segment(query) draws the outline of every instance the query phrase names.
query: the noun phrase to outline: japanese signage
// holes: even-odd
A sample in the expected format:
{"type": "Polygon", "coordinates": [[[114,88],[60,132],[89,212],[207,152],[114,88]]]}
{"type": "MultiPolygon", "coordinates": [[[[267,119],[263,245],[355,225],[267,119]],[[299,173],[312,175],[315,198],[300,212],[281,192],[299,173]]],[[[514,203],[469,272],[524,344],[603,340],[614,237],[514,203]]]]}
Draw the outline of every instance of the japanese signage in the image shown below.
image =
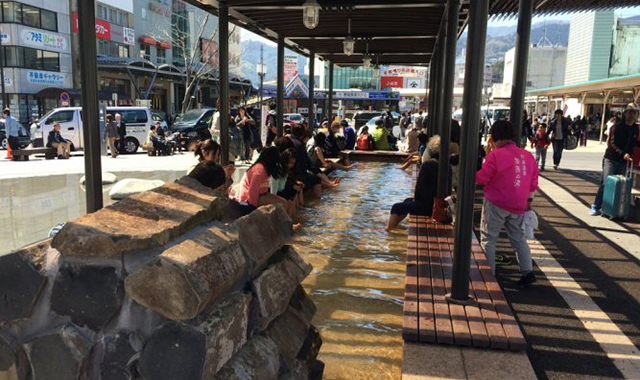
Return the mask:
{"type": "Polygon", "coordinates": [[[11,87],[13,83],[12,78],[6,75],[5,75],[4,79],[4,83],[5,87],[11,87]]]}
{"type": "Polygon", "coordinates": [[[166,17],[171,17],[172,15],[171,9],[169,7],[165,6],[158,2],[151,1],[147,4],[149,4],[149,9],[154,12],[158,13],[166,17]]]}
{"type": "Polygon", "coordinates": [[[297,56],[284,56],[284,81],[287,85],[298,73],[298,60],[297,56]]]}
{"type": "MultiPolygon", "coordinates": [[[[102,20],[96,19],[95,22],[96,38],[106,40],[111,40],[111,24],[107,22],[102,20]]],[[[73,14],[73,29],[74,33],[78,33],[79,29],[78,22],[78,17],[76,11],[73,14]]]]}
{"type": "Polygon", "coordinates": [[[218,67],[218,43],[212,40],[202,38],[200,39],[201,49],[201,62],[209,64],[210,66],[214,68],[218,67]]]}
{"type": "Polygon", "coordinates": [[[425,78],[427,74],[427,70],[421,67],[403,66],[384,66],[380,68],[380,76],[388,77],[393,76],[402,77],[406,77],[425,78]]]}
{"type": "Polygon", "coordinates": [[[382,77],[381,80],[381,88],[403,88],[403,78],[401,77],[382,77]]]}
{"type": "Polygon", "coordinates": [[[110,27],[110,40],[115,42],[122,43],[123,43],[123,27],[115,24],[111,24],[110,27]]]}
{"type": "Polygon", "coordinates": [[[10,37],[7,33],[3,32],[0,32],[0,41],[2,44],[6,44],[10,43],[10,37]]]}
{"type": "Polygon", "coordinates": [[[404,78],[404,88],[415,89],[417,89],[424,88],[423,83],[423,79],[421,78],[404,78]]]}
{"type": "Polygon", "coordinates": [[[124,27],[123,30],[123,42],[124,44],[135,45],[135,30],[131,28],[128,28],[124,27]]]}
{"type": "Polygon", "coordinates": [[[21,40],[23,45],[46,50],[62,51],[63,52],[67,50],[68,43],[66,38],[56,34],[45,32],[28,29],[23,29],[21,32],[21,40]]]}
{"type": "Polygon", "coordinates": [[[45,71],[30,70],[27,73],[27,81],[32,84],[52,85],[61,86],[65,85],[66,75],[67,74],[47,72],[45,71]]]}

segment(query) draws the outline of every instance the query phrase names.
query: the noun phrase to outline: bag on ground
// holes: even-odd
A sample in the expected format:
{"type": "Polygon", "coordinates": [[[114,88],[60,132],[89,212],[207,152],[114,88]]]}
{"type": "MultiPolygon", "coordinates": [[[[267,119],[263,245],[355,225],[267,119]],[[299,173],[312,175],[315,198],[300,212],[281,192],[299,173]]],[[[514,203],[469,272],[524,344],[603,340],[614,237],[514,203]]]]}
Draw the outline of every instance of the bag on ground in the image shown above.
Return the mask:
{"type": "Polygon", "coordinates": [[[612,219],[621,219],[626,220],[628,217],[630,212],[631,190],[633,186],[632,171],[632,162],[629,162],[625,175],[615,175],[609,176],[605,179],[602,208],[602,214],[612,219]]]}

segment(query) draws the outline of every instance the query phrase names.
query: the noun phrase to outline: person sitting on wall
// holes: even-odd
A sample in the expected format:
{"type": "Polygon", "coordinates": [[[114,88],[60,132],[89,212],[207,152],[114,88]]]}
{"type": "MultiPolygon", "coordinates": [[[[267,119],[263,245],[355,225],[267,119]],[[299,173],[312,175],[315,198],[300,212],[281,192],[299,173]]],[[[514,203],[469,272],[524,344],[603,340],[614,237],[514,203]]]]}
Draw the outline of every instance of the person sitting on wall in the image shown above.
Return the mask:
{"type": "Polygon", "coordinates": [[[313,137],[314,143],[311,147],[308,148],[308,153],[311,160],[313,166],[318,169],[322,168],[334,170],[343,170],[348,171],[353,167],[350,165],[342,165],[342,163],[325,160],[324,149],[322,148],[327,146],[327,138],[321,131],[313,137]]]}
{"type": "Polygon", "coordinates": [[[419,147],[417,152],[412,154],[406,159],[405,159],[403,164],[399,169],[405,170],[415,164],[419,166],[422,161],[422,158],[426,149],[429,138],[427,134],[420,132],[417,137],[418,143],[419,143],[419,147]]]}
{"type": "Polygon", "coordinates": [[[297,158],[295,168],[296,179],[303,182],[305,190],[311,190],[316,197],[320,197],[322,193],[322,188],[325,187],[321,177],[312,172],[313,166],[307,153],[306,146],[309,139],[309,132],[305,130],[303,126],[297,125],[292,127],[292,134],[290,139],[294,146],[297,158]]]}
{"type": "Polygon", "coordinates": [[[389,132],[387,128],[385,128],[383,118],[378,118],[375,123],[375,128],[373,134],[373,138],[374,142],[375,150],[386,151],[390,150],[389,139],[389,132]]]}
{"type": "Polygon", "coordinates": [[[49,133],[47,141],[47,147],[51,147],[57,149],[57,157],[60,159],[66,159],[70,158],[70,143],[60,135],[60,124],[56,122],[54,125],[53,130],[49,133]]]}

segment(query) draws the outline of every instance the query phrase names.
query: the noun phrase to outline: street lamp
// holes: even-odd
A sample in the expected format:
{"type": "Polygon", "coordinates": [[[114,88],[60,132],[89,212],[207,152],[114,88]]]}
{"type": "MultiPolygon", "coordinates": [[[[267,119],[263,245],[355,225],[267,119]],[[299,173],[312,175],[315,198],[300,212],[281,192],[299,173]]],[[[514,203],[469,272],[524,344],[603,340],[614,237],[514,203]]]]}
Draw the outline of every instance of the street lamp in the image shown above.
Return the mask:
{"type": "Polygon", "coordinates": [[[263,54],[263,45],[261,45],[261,60],[259,64],[257,66],[257,74],[259,75],[260,79],[259,101],[260,109],[260,113],[262,112],[263,102],[263,82],[267,72],[267,68],[265,64],[264,65],[263,54]]]}
{"type": "Polygon", "coordinates": [[[312,29],[316,28],[319,22],[319,17],[321,8],[319,4],[318,4],[316,0],[307,0],[303,5],[303,23],[307,29],[312,29]]]}
{"type": "Polygon", "coordinates": [[[354,53],[355,47],[355,41],[353,37],[351,37],[351,21],[349,18],[348,23],[348,35],[343,42],[343,51],[345,55],[350,56],[354,53]]]}

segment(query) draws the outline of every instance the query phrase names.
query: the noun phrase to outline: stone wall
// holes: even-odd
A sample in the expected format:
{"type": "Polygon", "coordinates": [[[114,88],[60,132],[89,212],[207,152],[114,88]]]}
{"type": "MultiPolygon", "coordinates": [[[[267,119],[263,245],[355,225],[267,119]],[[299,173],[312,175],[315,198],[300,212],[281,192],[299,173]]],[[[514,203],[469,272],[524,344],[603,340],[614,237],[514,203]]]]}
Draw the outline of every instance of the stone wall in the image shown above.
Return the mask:
{"type": "Polygon", "coordinates": [[[292,223],[283,208],[272,206],[261,207],[249,215],[226,224],[219,221],[225,214],[228,200],[187,177],[152,190],[129,196],[110,206],[66,224],[55,237],[0,257],[0,379],[59,380],[83,379],[114,380],[140,379],[149,380],[215,380],[280,379],[301,380],[321,378],[323,365],[316,360],[321,343],[318,331],[311,323],[316,309],[300,284],[312,269],[287,242],[293,234],[292,223]]]}

